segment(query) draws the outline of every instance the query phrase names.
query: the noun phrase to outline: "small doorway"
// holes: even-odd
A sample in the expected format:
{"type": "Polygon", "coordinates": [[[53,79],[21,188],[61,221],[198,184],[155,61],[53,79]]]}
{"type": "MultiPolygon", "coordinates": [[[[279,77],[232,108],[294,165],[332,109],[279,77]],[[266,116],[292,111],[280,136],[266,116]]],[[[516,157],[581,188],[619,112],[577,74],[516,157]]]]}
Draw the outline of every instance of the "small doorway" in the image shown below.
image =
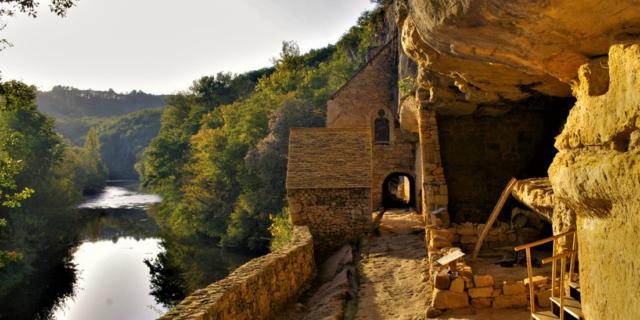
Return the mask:
{"type": "Polygon", "coordinates": [[[384,181],[382,187],[383,206],[387,209],[390,208],[406,208],[415,207],[415,183],[412,176],[404,173],[391,173],[384,181]]]}

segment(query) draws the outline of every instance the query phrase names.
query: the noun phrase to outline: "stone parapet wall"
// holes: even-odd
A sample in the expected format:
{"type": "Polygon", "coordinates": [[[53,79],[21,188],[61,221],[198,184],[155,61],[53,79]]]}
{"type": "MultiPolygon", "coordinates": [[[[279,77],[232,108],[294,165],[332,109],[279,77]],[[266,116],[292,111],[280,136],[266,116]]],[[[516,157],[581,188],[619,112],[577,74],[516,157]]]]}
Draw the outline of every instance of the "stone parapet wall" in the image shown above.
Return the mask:
{"type": "Polygon", "coordinates": [[[308,227],[295,226],[293,232],[293,237],[291,243],[283,249],[252,260],[237,269],[227,277],[193,293],[160,319],[218,320],[227,319],[241,320],[268,319],[274,314],[293,301],[309,286],[316,273],[316,267],[314,259],[313,239],[308,227]]]}

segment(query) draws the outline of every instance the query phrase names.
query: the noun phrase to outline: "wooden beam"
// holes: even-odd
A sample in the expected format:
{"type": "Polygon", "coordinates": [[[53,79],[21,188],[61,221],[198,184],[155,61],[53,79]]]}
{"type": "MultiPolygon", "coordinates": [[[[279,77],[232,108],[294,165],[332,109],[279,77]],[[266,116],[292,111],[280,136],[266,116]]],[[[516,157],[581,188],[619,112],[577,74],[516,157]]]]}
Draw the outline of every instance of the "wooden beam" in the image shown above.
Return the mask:
{"type": "Polygon", "coordinates": [[[488,234],[488,233],[498,216],[510,194],[512,189],[518,180],[512,177],[503,191],[490,216],[475,246],[472,256],[472,260],[475,260],[477,257],[484,240],[488,234]]]}

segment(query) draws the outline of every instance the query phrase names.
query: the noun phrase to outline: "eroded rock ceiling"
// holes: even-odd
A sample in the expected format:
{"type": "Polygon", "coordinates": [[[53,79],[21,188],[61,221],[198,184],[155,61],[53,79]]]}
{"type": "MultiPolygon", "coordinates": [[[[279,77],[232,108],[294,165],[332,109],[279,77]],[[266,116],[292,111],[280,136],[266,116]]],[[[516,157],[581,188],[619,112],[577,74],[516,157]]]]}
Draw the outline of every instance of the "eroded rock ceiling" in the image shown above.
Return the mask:
{"type": "Polygon", "coordinates": [[[640,1],[633,0],[604,1],[600,0],[403,0],[397,2],[397,13],[404,51],[420,65],[417,83],[421,102],[435,104],[453,114],[468,114],[474,112],[479,104],[492,104],[525,99],[539,93],[551,96],[571,96],[571,84],[577,77],[578,68],[589,61],[606,55],[610,44],[640,37],[640,1]]]}

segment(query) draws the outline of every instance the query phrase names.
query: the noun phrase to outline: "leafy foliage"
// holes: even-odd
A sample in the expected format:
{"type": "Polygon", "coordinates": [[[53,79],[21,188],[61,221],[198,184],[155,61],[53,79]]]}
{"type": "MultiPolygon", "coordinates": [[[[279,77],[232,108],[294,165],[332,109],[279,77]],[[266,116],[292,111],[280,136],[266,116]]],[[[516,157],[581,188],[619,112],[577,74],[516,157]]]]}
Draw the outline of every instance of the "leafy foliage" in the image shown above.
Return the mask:
{"type": "MultiPolygon", "coordinates": [[[[33,17],[37,17],[37,11],[39,3],[34,0],[0,0],[0,16],[13,16],[18,12],[26,14],[33,17]]],[[[49,6],[50,10],[54,13],[60,16],[64,16],[69,8],[73,6],[76,1],[72,0],[52,0],[49,6]]]]}
{"type": "Polygon", "coordinates": [[[64,225],[68,218],[64,214],[64,209],[79,199],[82,192],[101,188],[106,177],[99,154],[99,143],[94,130],[87,140],[86,148],[70,147],[53,131],[53,121],[38,111],[35,102],[36,88],[16,81],[0,83],[0,134],[3,138],[0,142],[0,193],[3,203],[0,209],[0,264],[0,296],[4,296],[10,288],[27,276],[34,268],[33,264],[39,256],[50,254],[47,250],[52,243],[66,239],[56,233],[42,232],[50,229],[56,223],[64,225]]]}
{"type": "Polygon", "coordinates": [[[289,208],[285,208],[281,214],[274,216],[270,216],[271,224],[269,228],[271,235],[270,249],[272,252],[277,251],[283,248],[291,241],[292,235],[292,227],[289,220],[288,209],[289,208]]]}
{"type": "MultiPolygon", "coordinates": [[[[289,128],[323,126],[325,114],[324,106],[329,97],[352,76],[365,61],[367,53],[380,29],[382,16],[380,10],[364,13],[355,25],[335,45],[301,54],[295,42],[284,42],[280,56],[274,59],[274,68],[238,75],[221,74],[196,81],[189,92],[168,98],[159,133],[146,150],[140,168],[144,185],[162,194],[164,200],[158,209],[156,219],[171,233],[185,237],[202,235],[220,240],[222,245],[233,247],[244,247],[260,251],[266,250],[273,232],[268,227],[274,223],[269,217],[274,214],[279,218],[285,204],[285,181],[289,128]]],[[[278,226],[284,225],[283,218],[276,219],[278,226]]]]}
{"type": "Polygon", "coordinates": [[[157,136],[160,128],[161,109],[150,109],[136,112],[117,118],[104,121],[98,126],[96,131],[99,136],[101,157],[108,170],[110,179],[137,179],[138,175],[135,169],[135,165],[141,160],[144,150],[149,144],[152,139],[157,136]]]}

